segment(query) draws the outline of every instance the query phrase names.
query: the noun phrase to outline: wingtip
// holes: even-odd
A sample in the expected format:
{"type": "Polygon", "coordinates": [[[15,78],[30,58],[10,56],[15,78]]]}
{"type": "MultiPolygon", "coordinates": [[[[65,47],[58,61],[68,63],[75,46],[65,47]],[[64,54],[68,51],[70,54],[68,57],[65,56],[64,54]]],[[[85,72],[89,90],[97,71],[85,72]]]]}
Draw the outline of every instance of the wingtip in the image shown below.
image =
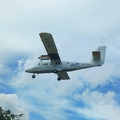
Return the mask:
{"type": "Polygon", "coordinates": [[[50,33],[46,32],[42,32],[38,34],[41,36],[43,36],[45,34],[52,35],[50,33]]]}

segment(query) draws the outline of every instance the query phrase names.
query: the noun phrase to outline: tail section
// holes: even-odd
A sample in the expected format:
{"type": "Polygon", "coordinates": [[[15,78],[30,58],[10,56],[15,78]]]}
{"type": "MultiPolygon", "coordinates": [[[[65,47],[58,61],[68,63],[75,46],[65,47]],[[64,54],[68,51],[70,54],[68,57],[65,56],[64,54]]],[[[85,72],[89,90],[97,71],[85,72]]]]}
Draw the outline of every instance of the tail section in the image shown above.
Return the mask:
{"type": "Polygon", "coordinates": [[[93,60],[92,58],[91,62],[96,65],[100,65],[104,64],[105,59],[106,47],[107,46],[99,46],[96,51],[94,51],[92,52],[93,60]]]}

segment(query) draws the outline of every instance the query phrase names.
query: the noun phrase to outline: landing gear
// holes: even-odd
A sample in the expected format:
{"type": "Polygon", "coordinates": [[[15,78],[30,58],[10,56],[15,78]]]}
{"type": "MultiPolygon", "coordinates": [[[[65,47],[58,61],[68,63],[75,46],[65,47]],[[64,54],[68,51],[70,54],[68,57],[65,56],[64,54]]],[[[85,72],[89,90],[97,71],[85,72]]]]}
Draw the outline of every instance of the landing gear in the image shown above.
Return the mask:
{"type": "Polygon", "coordinates": [[[36,77],[33,73],[32,78],[34,79],[36,77]]]}
{"type": "Polygon", "coordinates": [[[57,74],[58,70],[56,69],[52,71],[55,72],[53,73],[57,74]]]}
{"type": "Polygon", "coordinates": [[[61,79],[61,77],[58,77],[57,80],[60,81],[61,79]]]}

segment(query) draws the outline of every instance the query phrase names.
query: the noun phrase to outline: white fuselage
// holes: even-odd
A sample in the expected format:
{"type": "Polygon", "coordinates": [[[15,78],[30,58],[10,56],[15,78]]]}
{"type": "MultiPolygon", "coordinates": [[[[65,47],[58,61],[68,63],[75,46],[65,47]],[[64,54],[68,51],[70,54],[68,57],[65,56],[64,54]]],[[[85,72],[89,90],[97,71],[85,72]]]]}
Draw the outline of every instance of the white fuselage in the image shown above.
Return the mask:
{"type": "Polygon", "coordinates": [[[45,73],[54,73],[52,72],[56,69],[58,71],[66,71],[67,72],[76,70],[92,67],[97,66],[99,66],[92,63],[93,62],[87,63],[83,63],[75,62],[71,62],[61,61],[63,62],[59,63],[52,64],[52,62],[42,62],[35,66],[31,68],[26,70],[26,72],[31,73],[38,73],[36,74],[45,73]]]}

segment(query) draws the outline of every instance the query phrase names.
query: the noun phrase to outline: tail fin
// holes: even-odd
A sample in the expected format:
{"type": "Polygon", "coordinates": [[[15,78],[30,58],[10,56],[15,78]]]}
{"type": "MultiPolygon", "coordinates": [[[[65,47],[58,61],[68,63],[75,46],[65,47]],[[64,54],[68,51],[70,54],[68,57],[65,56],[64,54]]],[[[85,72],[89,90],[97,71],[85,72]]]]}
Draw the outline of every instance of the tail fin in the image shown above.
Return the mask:
{"type": "Polygon", "coordinates": [[[96,65],[100,65],[104,64],[105,59],[106,47],[107,46],[99,46],[96,51],[93,51],[92,53],[93,59],[90,61],[96,65]]]}

